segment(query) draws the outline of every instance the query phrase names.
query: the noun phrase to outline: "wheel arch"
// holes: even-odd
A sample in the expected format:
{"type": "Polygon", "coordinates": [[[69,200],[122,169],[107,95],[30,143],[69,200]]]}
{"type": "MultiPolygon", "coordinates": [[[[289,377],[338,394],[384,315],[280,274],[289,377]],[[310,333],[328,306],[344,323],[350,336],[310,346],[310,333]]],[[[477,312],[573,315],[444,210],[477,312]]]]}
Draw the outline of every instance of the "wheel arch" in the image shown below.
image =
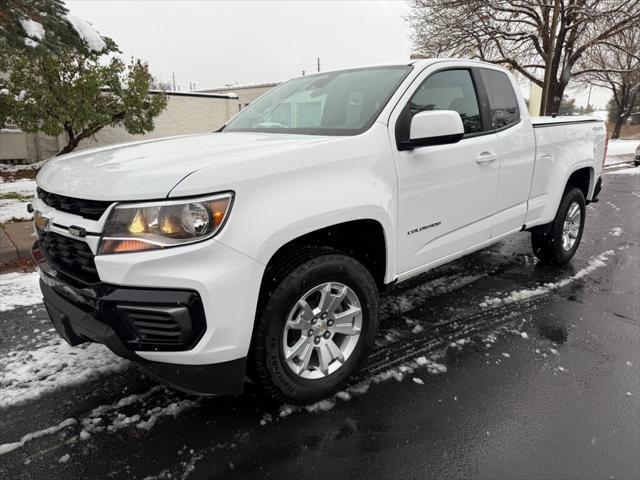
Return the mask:
{"type": "Polygon", "coordinates": [[[319,228],[291,238],[271,254],[269,260],[266,264],[261,285],[261,292],[265,289],[268,283],[277,283],[294,264],[298,264],[316,255],[319,250],[338,251],[354,258],[364,265],[369,271],[379,287],[383,286],[388,275],[389,263],[389,239],[381,222],[372,218],[364,218],[337,223],[319,228]]]}
{"type": "Polygon", "coordinates": [[[591,166],[581,166],[583,167],[578,167],[571,171],[565,183],[565,191],[570,187],[575,187],[581,190],[587,202],[589,202],[593,194],[595,186],[595,169],[591,166]]]}

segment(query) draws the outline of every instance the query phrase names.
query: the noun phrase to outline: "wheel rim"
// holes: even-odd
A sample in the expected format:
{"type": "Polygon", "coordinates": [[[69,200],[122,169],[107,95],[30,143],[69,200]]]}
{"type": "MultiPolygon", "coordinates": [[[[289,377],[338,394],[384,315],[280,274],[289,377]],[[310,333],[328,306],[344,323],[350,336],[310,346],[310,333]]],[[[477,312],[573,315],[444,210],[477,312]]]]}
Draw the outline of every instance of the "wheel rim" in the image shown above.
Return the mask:
{"type": "Polygon", "coordinates": [[[563,227],[562,234],[562,246],[565,251],[570,251],[574,246],[577,240],[580,229],[581,221],[581,210],[578,202],[573,202],[568,208],[563,227]]]}
{"type": "Polygon", "coordinates": [[[296,303],[289,313],[285,326],[282,339],[285,362],[294,374],[306,379],[318,379],[326,377],[340,369],[354,352],[361,333],[363,316],[360,302],[354,291],[346,285],[336,282],[328,282],[317,286],[305,293],[296,303]]]}

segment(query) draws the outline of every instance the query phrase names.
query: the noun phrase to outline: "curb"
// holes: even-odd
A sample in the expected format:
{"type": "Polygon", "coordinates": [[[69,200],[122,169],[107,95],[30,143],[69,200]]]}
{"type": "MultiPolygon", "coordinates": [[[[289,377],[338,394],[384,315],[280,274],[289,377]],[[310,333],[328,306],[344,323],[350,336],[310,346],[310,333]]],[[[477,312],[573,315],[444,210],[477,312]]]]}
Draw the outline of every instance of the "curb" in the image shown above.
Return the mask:
{"type": "Polygon", "coordinates": [[[30,257],[31,246],[35,240],[35,235],[31,221],[25,221],[21,222],[14,222],[5,224],[0,230],[0,264],[4,265],[9,264],[21,259],[25,259],[30,257]]]}

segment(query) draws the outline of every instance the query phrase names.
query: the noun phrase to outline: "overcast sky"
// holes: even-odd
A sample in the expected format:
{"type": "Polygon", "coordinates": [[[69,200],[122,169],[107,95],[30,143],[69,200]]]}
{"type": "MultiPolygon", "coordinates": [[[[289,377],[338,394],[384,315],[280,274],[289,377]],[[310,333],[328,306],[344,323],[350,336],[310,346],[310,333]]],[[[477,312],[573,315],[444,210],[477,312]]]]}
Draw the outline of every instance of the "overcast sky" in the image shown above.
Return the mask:
{"type": "MultiPolygon", "coordinates": [[[[404,0],[378,1],[311,0],[269,1],[223,1],[219,0],[185,1],[148,0],[144,1],[84,0],[70,0],[65,2],[72,13],[89,20],[100,33],[111,37],[117,42],[125,57],[143,58],[147,61],[153,74],[160,80],[171,81],[173,73],[182,90],[188,89],[191,81],[199,89],[213,86],[283,80],[300,75],[303,70],[309,73],[315,71],[318,56],[323,70],[359,65],[408,60],[411,49],[408,27],[403,17],[407,7],[404,0]]],[[[606,91],[592,94],[592,104],[604,106],[609,96],[606,91]]],[[[586,104],[586,92],[578,95],[578,104],[586,104]]]]}

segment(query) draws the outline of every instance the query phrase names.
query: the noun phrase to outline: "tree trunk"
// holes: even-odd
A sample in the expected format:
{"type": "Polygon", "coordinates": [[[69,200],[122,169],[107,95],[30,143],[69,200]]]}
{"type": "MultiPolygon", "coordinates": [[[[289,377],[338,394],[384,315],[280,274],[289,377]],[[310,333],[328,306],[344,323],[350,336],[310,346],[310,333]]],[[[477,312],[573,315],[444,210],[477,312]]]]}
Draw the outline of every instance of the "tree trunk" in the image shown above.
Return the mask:
{"type": "Polygon", "coordinates": [[[56,156],[60,156],[71,152],[78,146],[80,139],[81,138],[72,138],[74,139],[69,139],[67,144],[56,154],[56,156]]]}
{"type": "Polygon", "coordinates": [[[611,139],[618,139],[620,135],[621,129],[626,119],[621,116],[618,116],[615,123],[613,131],[611,137],[611,139]]]}
{"type": "Polygon", "coordinates": [[[566,86],[563,82],[559,82],[553,78],[551,78],[548,88],[548,93],[545,104],[541,104],[540,111],[541,109],[540,115],[544,115],[548,116],[558,113],[566,86]]]}
{"type": "Polygon", "coordinates": [[[554,0],[554,3],[551,24],[549,30],[548,47],[546,50],[546,56],[544,76],[541,99],[541,107],[540,115],[550,115],[550,111],[547,108],[551,94],[552,86],[552,81],[554,81],[554,72],[552,72],[552,67],[554,63],[554,55],[556,47],[557,28],[560,5],[560,0],[554,0]]]}

